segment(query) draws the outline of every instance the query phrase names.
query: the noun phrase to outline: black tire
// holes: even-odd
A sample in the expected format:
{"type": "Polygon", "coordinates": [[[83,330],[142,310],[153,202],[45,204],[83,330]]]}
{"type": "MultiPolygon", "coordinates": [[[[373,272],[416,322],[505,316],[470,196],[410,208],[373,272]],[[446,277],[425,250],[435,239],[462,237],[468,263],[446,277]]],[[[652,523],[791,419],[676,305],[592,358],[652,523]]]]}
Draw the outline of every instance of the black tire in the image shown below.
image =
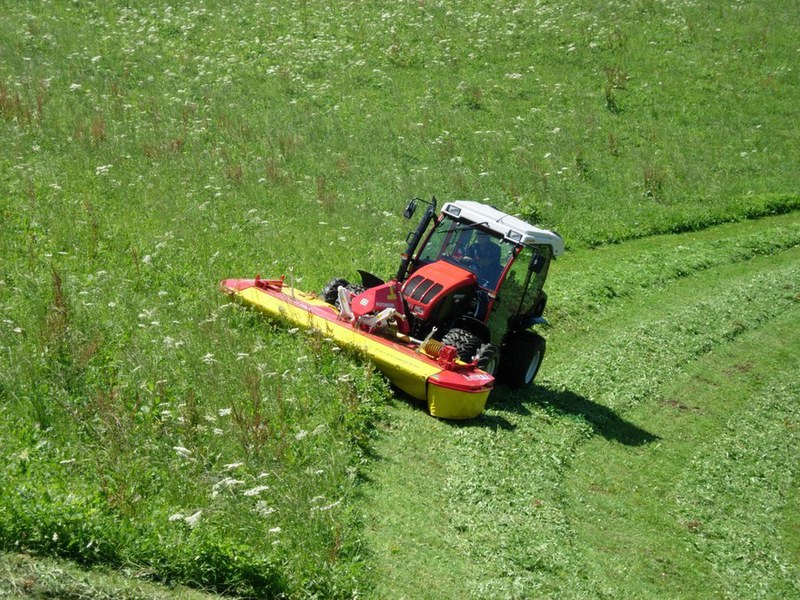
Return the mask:
{"type": "Polygon", "coordinates": [[[338,288],[341,286],[349,286],[349,281],[342,278],[334,278],[325,285],[322,290],[322,296],[324,301],[329,304],[335,306],[338,299],[338,288]]]}
{"type": "Polygon", "coordinates": [[[460,360],[467,363],[471,362],[478,351],[482,344],[482,340],[477,336],[466,330],[458,328],[452,328],[443,337],[441,341],[446,345],[455,346],[460,360]]]}
{"type": "Polygon", "coordinates": [[[498,379],[507,386],[518,389],[527,387],[532,383],[536,376],[543,360],[546,348],[546,342],[544,338],[530,330],[509,334],[503,347],[498,379]]]}
{"type": "Polygon", "coordinates": [[[488,343],[481,345],[474,358],[476,359],[478,368],[488,373],[493,376],[497,374],[500,361],[500,354],[499,350],[495,345],[488,343]]]}

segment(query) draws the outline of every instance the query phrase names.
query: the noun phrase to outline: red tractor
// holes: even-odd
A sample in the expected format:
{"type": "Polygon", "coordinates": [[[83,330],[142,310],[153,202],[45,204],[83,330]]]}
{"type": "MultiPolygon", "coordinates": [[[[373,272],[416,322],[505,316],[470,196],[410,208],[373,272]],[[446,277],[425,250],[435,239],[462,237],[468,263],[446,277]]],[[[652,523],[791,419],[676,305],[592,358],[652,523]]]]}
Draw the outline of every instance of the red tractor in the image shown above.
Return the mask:
{"type": "Polygon", "coordinates": [[[340,315],[373,330],[386,326],[423,348],[431,339],[455,349],[461,362],[471,363],[511,387],[525,387],[535,379],[545,352],[545,339],[530,329],[535,325],[546,323],[543,314],[547,300],[543,287],[551,260],[564,253],[564,241],[558,234],[526,223],[493,207],[472,201],[447,202],[436,217],[436,199],[430,202],[414,198],[403,213],[407,219],[412,217],[420,201],[426,204],[426,210],[415,231],[411,232],[397,275],[387,283],[367,272],[361,270],[362,285],[358,286],[338,277],[328,283],[322,293],[324,300],[339,309],[340,315]]]}

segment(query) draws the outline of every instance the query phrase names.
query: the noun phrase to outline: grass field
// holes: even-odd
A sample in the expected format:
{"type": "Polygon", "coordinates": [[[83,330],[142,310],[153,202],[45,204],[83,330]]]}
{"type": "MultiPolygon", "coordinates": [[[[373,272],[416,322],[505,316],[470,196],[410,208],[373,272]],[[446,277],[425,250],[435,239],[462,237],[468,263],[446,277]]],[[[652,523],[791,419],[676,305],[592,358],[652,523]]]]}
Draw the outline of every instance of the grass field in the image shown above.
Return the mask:
{"type": "Polygon", "coordinates": [[[0,515],[0,596],[97,598],[250,596],[415,598],[614,597],[788,598],[800,595],[799,363],[800,235],[798,3],[670,1],[608,2],[322,2],[0,2],[0,515]],[[569,249],[548,278],[548,355],[536,386],[524,394],[497,389],[484,416],[470,423],[438,422],[396,391],[367,364],[318,336],[270,322],[227,301],[216,289],[220,278],[292,273],[302,289],[315,290],[334,275],[353,276],[358,267],[388,276],[396,267],[408,225],[398,215],[409,197],[486,200],[562,233],[569,249]]]}

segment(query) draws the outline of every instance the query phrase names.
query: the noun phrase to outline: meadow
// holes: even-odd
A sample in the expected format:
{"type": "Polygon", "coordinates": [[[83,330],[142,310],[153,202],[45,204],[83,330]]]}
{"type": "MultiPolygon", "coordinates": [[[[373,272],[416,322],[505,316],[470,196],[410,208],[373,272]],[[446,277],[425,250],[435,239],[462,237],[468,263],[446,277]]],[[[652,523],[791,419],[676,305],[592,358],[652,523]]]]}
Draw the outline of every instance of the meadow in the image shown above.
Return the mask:
{"type": "Polygon", "coordinates": [[[0,2],[0,497],[0,595],[102,597],[748,597],[793,597],[800,594],[799,354],[800,245],[798,3],[694,0],[479,2],[138,2],[0,2]],[[536,386],[524,394],[498,388],[484,416],[468,424],[437,421],[395,390],[367,363],[318,335],[277,323],[231,303],[216,289],[221,278],[291,273],[301,288],[316,291],[333,276],[353,277],[359,267],[387,276],[396,268],[409,226],[400,213],[410,196],[480,199],[560,232],[569,249],[548,278],[548,354],[536,386]]]}

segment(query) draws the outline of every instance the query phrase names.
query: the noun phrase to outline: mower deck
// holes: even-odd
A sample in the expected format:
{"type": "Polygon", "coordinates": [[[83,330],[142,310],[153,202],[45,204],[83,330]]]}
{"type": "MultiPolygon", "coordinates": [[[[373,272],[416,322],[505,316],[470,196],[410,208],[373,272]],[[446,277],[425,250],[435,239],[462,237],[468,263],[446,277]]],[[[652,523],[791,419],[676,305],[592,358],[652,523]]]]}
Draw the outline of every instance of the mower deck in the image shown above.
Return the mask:
{"type": "Polygon", "coordinates": [[[220,283],[222,291],[239,301],[274,317],[284,319],[300,327],[317,330],[323,335],[331,338],[343,346],[364,353],[399,388],[413,397],[427,402],[430,415],[448,419],[468,419],[477,417],[483,410],[488,396],[494,384],[494,378],[489,374],[466,365],[448,365],[418,350],[418,345],[407,337],[399,335],[393,339],[373,334],[339,318],[338,311],[315,295],[302,292],[284,284],[282,280],[257,279],[229,279],[220,283]]]}

